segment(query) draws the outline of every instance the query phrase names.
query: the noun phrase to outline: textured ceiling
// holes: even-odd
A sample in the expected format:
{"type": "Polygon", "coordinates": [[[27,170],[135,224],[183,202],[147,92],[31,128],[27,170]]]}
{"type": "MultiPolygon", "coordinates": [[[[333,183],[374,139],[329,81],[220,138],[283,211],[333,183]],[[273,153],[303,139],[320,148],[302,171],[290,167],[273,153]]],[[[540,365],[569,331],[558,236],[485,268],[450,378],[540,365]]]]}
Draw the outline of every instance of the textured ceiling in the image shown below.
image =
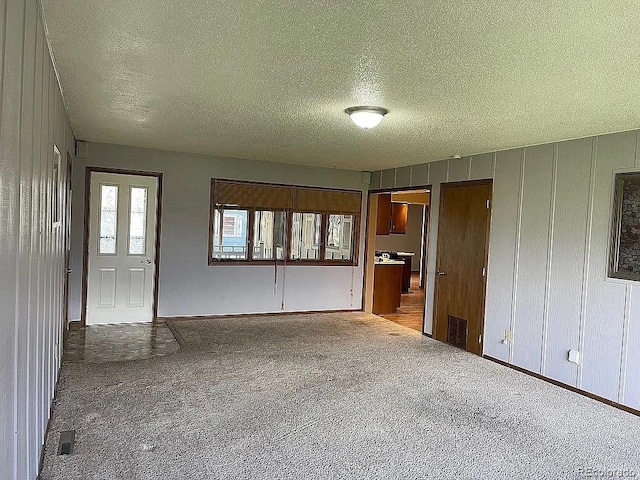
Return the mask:
{"type": "Polygon", "coordinates": [[[114,0],[42,0],[48,31],[74,131],[79,139],[188,152],[362,170],[373,170],[513,147],[640,128],[640,5],[636,1],[410,0],[382,1],[350,0],[194,0],[170,1],[114,0]],[[359,130],[342,110],[358,104],[383,106],[391,111],[380,126],[373,130],[359,130]]]}

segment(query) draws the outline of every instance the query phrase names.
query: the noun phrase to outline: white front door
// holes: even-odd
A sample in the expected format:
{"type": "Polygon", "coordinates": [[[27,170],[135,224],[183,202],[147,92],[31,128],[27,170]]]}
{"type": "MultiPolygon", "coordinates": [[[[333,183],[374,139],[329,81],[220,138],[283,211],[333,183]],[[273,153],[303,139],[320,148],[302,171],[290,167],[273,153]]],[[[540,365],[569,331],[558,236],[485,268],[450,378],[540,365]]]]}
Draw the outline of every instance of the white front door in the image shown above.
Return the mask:
{"type": "Polygon", "coordinates": [[[153,318],[157,195],[157,177],[96,172],[92,172],[90,184],[90,213],[86,316],[86,325],[124,323],[151,322],[153,318]]]}

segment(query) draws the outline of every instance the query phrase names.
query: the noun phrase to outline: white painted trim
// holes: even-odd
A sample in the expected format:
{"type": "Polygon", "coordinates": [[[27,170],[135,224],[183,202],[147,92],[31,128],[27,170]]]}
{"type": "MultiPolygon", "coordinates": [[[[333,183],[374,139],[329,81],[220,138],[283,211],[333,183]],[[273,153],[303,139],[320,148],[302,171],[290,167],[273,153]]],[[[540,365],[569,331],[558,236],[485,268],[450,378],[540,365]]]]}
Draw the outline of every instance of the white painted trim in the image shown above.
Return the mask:
{"type": "Polygon", "coordinates": [[[635,157],[634,161],[636,169],[640,168],[640,131],[639,129],[636,133],[636,144],[635,157]]]}
{"type": "Polygon", "coordinates": [[[514,349],[514,345],[516,341],[516,317],[517,295],[517,290],[519,267],[521,227],[522,223],[522,215],[524,187],[524,181],[526,158],[526,149],[522,149],[521,154],[521,160],[518,196],[518,204],[515,242],[514,265],[512,284],[512,298],[510,323],[511,341],[509,344],[509,351],[508,362],[513,364],[514,349]]]}
{"type": "Polygon", "coordinates": [[[492,155],[491,179],[495,179],[496,166],[497,160],[497,152],[494,152],[492,155]]]}
{"type": "Polygon", "coordinates": [[[34,0],[38,3],[39,17],[42,24],[46,46],[54,73],[55,74],[57,86],[60,92],[66,116],[69,117],[69,109],[61,82],[56,60],[49,38],[49,31],[44,12],[44,8],[41,0],[34,0]]]}
{"type": "MultiPolygon", "coordinates": [[[[582,358],[585,357],[584,352],[587,302],[589,279],[589,273],[592,235],[593,217],[595,185],[596,181],[595,176],[596,171],[597,147],[597,141],[598,137],[594,137],[592,141],[591,166],[589,192],[589,200],[586,227],[585,244],[583,270],[581,307],[580,314],[579,341],[579,348],[582,358]]],[[[582,360],[578,366],[577,372],[576,387],[582,390],[584,367],[584,363],[582,360]]]]}
{"type": "Polygon", "coordinates": [[[618,403],[624,404],[627,370],[626,368],[628,352],[628,347],[629,327],[631,314],[632,292],[632,285],[627,285],[625,289],[625,304],[624,311],[623,330],[620,361],[620,374],[618,394],[618,403]]]}
{"type": "Polygon", "coordinates": [[[542,375],[545,375],[546,363],[546,355],[548,343],[548,334],[549,308],[551,289],[551,275],[553,255],[553,244],[556,206],[557,184],[557,177],[559,146],[556,142],[553,147],[552,180],[550,204],[549,225],[547,251],[544,303],[543,310],[543,326],[541,348],[541,362],[540,371],[542,375]]]}

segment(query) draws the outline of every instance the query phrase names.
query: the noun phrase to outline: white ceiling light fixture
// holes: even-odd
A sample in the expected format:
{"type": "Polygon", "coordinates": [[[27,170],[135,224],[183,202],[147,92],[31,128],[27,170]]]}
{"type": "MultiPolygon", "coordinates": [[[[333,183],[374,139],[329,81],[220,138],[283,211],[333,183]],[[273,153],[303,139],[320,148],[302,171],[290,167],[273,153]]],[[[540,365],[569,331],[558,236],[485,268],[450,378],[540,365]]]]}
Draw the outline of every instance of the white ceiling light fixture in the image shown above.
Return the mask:
{"type": "Polygon", "coordinates": [[[380,124],[383,118],[388,112],[386,108],[371,106],[355,106],[345,109],[345,113],[349,115],[354,124],[363,129],[371,129],[380,124]]]}

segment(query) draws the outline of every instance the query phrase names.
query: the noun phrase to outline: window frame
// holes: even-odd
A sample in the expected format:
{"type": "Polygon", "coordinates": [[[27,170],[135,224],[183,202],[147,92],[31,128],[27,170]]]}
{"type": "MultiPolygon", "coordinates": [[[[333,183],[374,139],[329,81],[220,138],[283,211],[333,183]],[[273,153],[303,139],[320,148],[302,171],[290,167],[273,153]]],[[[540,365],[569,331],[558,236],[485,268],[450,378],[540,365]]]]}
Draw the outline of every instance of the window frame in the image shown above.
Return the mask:
{"type": "MultiPolygon", "coordinates": [[[[302,210],[293,207],[285,209],[278,209],[263,207],[243,207],[235,205],[224,205],[216,202],[215,182],[217,178],[212,177],[209,210],[208,266],[223,265],[258,265],[329,266],[357,266],[359,259],[360,227],[362,211],[362,191],[345,189],[314,187],[300,187],[307,189],[311,188],[327,192],[341,192],[356,193],[360,195],[359,211],[355,212],[334,211],[302,210]],[[247,225],[248,234],[247,239],[247,259],[219,259],[213,257],[213,238],[215,227],[215,210],[221,207],[225,209],[230,208],[247,211],[248,220],[247,225]],[[285,242],[285,259],[253,259],[253,253],[255,230],[254,226],[255,218],[255,213],[260,211],[285,212],[285,242]],[[291,254],[293,242],[293,213],[310,213],[320,215],[320,238],[318,254],[318,259],[292,259],[291,254]],[[348,260],[334,259],[325,259],[328,229],[329,215],[349,215],[353,216],[351,232],[351,246],[352,258],[348,260]]],[[[240,184],[252,185],[297,188],[291,185],[233,180],[228,180],[240,184]]]]}

